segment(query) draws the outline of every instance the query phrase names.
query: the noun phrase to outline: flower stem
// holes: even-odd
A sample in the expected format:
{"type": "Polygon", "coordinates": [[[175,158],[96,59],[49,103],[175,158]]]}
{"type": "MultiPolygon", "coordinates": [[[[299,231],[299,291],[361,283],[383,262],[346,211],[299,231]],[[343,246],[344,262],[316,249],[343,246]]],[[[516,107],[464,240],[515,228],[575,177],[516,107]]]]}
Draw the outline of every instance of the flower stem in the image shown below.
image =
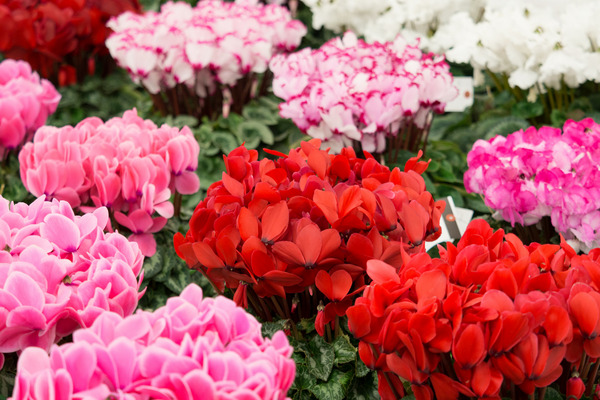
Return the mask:
{"type": "Polygon", "coordinates": [[[174,199],[174,216],[179,218],[181,209],[182,201],[182,197],[181,193],[177,192],[175,192],[174,199]]]}
{"type": "Polygon", "coordinates": [[[590,374],[588,374],[587,378],[586,389],[585,394],[586,392],[586,396],[590,396],[597,376],[600,365],[600,360],[597,360],[594,364],[590,374]]]}

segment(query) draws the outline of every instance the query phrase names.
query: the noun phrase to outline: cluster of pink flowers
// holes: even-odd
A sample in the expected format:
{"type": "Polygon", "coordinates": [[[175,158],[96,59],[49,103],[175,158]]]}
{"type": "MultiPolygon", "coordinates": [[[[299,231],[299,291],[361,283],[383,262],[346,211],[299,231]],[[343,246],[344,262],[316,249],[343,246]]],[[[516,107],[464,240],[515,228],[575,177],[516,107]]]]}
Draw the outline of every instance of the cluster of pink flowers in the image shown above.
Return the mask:
{"type": "Polygon", "coordinates": [[[568,120],[561,129],[549,127],[531,128],[518,131],[505,137],[498,136],[488,141],[478,140],[468,155],[468,169],[463,178],[467,191],[482,194],[487,205],[497,211],[497,215],[512,224],[534,225],[544,216],[550,216],[553,226],[568,239],[577,239],[587,248],[600,247],[600,159],[600,125],[590,118],[577,122],[568,120]]]}
{"type": "Polygon", "coordinates": [[[26,188],[36,196],[44,195],[69,202],[71,206],[87,211],[104,206],[108,208],[117,222],[134,233],[129,239],[138,242],[144,255],[149,256],[154,254],[156,246],[152,233],[159,231],[174,213],[174,208],[170,200],[172,193],[191,194],[199,190],[199,180],[195,172],[198,163],[199,147],[190,129],[185,126],[182,130],[164,125],[159,128],[152,122],[138,116],[135,109],[124,113],[123,118],[114,118],[104,123],[97,117],[86,118],[74,127],[68,126],[60,128],[46,126],[39,129],[32,143],[28,143],[19,154],[21,178],[26,188]],[[159,217],[152,217],[156,211],[159,217]]]}
{"type": "Polygon", "coordinates": [[[0,63],[0,160],[6,150],[14,149],[21,145],[24,141],[30,139],[36,129],[44,124],[48,116],[56,110],[60,98],[59,94],[51,83],[45,79],[41,79],[37,73],[32,71],[30,65],[26,62],[7,59],[0,63]]]}
{"type": "Polygon", "coordinates": [[[192,284],[185,289],[179,297],[169,299],[166,305],[153,313],[142,311],[126,318],[113,313],[103,313],[89,329],[75,331],[72,343],[53,347],[49,356],[42,349],[30,348],[24,351],[19,360],[16,384],[12,400],[40,399],[40,393],[47,394],[43,398],[69,399],[73,398],[166,399],[211,400],[215,399],[283,400],[294,379],[295,363],[290,357],[293,350],[282,331],[277,332],[271,340],[262,338],[259,322],[225,297],[204,298],[200,288],[192,284]]]}
{"type": "MultiPolygon", "coordinates": [[[[137,245],[118,233],[105,234],[103,230],[109,218],[106,208],[100,208],[82,216],[75,216],[69,204],[58,200],[48,201],[42,196],[30,205],[23,203],[13,204],[0,196],[0,353],[18,352],[30,346],[37,346],[48,351],[53,343],[70,334],[77,328],[90,326],[100,314],[110,311],[122,316],[131,315],[135,309],[141,296],[139,289],[143,257],[137,245]]],[[[0,354],[0,366],[5,358],[0,354]]]]}
{"type": "Polygon", "coordinates": [[[269,64],[275,76],[273,84],[274,94],[286,101],[280,105],[281,117],[291,118],[300,129],[315,138],[323,140],[323,144],[337,152],[343,147],[352,145],[353,141],[360,141],[363,149],[370,152],[381,153],[386,149],[386,140],[397,135],[404,126],[414,124],[419,130],[426,128],[432,111],[442,113],[446,103],[458,95],[449,68],[443,57],[431,53],[423,54],[417,46],[409,45],[406,40],[399,36],[392,42],[368,44],[349,31],[341,38],[334,38],[316,50],[306,49],[288,56],[278,55],[269,64]]]}
{"type": "Polygon", "coordinates": [[[149,92],[155,93],[183,84],[202,99],[216,91],[218,84],[234,86],[238,80],[250,73],[264,73],[273,54],[295,49],[306,32],[304,25],[296,20],[292,20],[288,9],[274,4],[263,5],[251,0],[229,2],[213,1],[201,1],[194,7],[182,2],[164,4],[160,13],[150,12],[143,15],[125,13],[111,20],[108,25],[115,31],[107,40],[106,44],[112,56],[122,68],[126,68],[134,80],[144,85],[149,92]]]}

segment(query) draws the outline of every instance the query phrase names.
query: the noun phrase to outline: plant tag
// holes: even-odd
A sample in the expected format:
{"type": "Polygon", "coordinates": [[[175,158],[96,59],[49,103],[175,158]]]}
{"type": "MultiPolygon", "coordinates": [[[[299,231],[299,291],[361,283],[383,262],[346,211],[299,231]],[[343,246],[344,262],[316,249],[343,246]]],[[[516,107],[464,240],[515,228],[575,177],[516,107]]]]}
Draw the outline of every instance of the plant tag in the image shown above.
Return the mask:
{"type": "Polygon", "coordinates": [[[454,86],[459,90],[458,96],[453,100],[446,104],[445,111],[448,112],[462,112],[467,108],[473,105],[474,97],[474,79],[471,77],[454,77],[454,86]]]}
{"type": "Polygon", "coordinates": [[[448,242],[446,241],[454,242],[455,239],[459,239],[465,231],[475,212],[472,210],[455,206],[452,197],[449,196],[444,199],[446,202],[446,207],[440,221],[440,228],[443,230],[441,235],[435,242],[426,242],[425,244],[426,252],[438,244],[448,242]]]}

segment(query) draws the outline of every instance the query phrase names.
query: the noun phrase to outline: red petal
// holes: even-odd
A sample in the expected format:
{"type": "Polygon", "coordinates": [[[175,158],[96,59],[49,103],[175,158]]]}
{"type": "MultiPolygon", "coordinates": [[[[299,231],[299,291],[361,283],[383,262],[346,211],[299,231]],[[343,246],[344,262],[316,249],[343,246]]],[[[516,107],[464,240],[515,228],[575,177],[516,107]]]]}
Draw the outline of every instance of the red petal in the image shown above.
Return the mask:
{"type": "Polygon", "coordinates": [[[301,229],[296,238],[296,242],[303,254],[307,266],[314,266],[321,252],[321,232],[316,224],[310,224],[301,229]]]}
{"type": "Polygon", "coordinates": [[[336,301],[342,300],[348,293],[352,285],[352,276],[346,271],[342,269],[336,271],[331,274],[331,279],[333,286],[333,296],[329,299],[336,301]]]}
{"type": "Polygon", "coordinates": [[[241,238],[245,242],[249,237],[254,236],[258,237],[259,233],[258,220],[254,214],[250,210],[243,206],[240,210],[238,218],[238,226],[241,238]]]}
{"type": "Polygon", "coordinates": [[[378,284],[382,284],[390,282],[400,283],[400,279],[397,271],[394,267],[382,261],[373,259],[367,262],[367,273],[374,282],[378,284]]]}
{"type": "Polygon", "coordinates": [[[273,253],[281,260],[289,264],[293,265],[304,266],[306,262],[302,253],[298,246],[294,243],[289,241],[281,241],[275,243],[272,248],[273,253]]]}
{"type": "Polygon", "coordinates": [[[369,334],[371,329],[371,315],[367,306],[362,304],[358,304],[349,308],[346,313],[348,320],[348,328],[356,338],[360,338],[365,336],[369,334]]]}
{"type": "Polygon", "coordinates": [[[569,305],[570,311],[585,337],[589,337],[596,329],[600,315],[600,311],[595,300],[590,294],[583,292],[579,292],[569,300],[569,305]]]}
{"type": "Polygon", "coordinates": [[[482,330],[478,325],[470,324],[465,328],[456,340],[452,349],[452,353],[457,363],[464,369],[470,369],[482,361],[487,349],[485,348],[484,337],[482,330]]]}
{"type": "Polygon", "coordinates": [[[222,260],[217,256],[209,245],[203,242],[195,242],[192,246],[194,253],[201,265],[207,268],[222,268],[225,266],[222,260]]]}
{"type": "Polygon", "coordinates": [[[440,270],[431,270],[422,274],[417,281],[416,286],[416,291],[419,304],[433,298],[444,299],[448,282],[448,279],[444,272],[440,270]]]}
{"type": "Polygon", "coordinates": [[[262,240],[265,242],[271,242],[277,240],[284,234],[287,229],[289,221],[289,210],[285,201],[281,201],[275,205],[267,207],[262,218],[262,240]]]}
{"type": "Polygon", "coordinates": [[[274,282],[280,284],[284,286],[290,286],[298,284],[303,280],[299,276],[283,271],[274,270],[266,273],[263,277],[264,279],[268,279],[269,281],[274,282]]]}
{"type": "Polygon", "coordinates": [[[339,215],[341,217],[343,217],[362,204],[362,198],[359,186],[351,186],[345,190],[342,194],[338,203],[339,215]]]}
{"type": "Polygon", "coordinates": [[[267,273],[271,271],[275,270],[275,265],[272,258],[267,254],[260,251],[254,251],[251,256],[251,268],[254,274],[259,277],[263,277],[267,273]]]}
{"type": "Polygon", "coordinates": [[[313,200],[315,203],[323,213],[328,222],[333,225],[339,218],[337,208],[337,198],[334,192],[328,191],[316,190],[313,195],[313,200]]]}
{"type": "Polygon", "coordinates": [[[333,299],[333,284],[332,280],[330,276],[326,271],[320,270],[315,277],[315,285],[325,296],[331,300],[333,299]]]}
{"type": "Polygon", "coordinates": [[[243,198],[244,194],[245,194],[244,185],[227,174],[223,171],[222,178],[223,185],[231,195],[239,198],[243,198]]]}

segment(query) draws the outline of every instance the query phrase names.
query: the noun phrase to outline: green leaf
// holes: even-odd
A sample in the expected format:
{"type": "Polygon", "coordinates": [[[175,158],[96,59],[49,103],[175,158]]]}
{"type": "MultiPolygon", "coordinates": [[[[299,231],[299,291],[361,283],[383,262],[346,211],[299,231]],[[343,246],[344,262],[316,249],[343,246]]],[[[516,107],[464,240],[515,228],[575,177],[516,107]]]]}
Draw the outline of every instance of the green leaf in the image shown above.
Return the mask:
{"type": "Polygon", "coordinates": [[[310,389],[317,399],[322,400],[343,400],[345,397],[355,372],[351,370],[344,372],[336,369],[332,372],[329,380],[325,383],[318,384],[310,389]]]}
{"type": "Polygon", "coordinates": [[[242,114],[247,120],[256,121],[262,124],[267,125],[273,125],[277,124],[278,120],[277,116],[273,111],[263,107],[257,106],[248,105],[243,109],[242,114]]]}
{"type": "Polygon", "coordinates": [[[363,377],[367,375],[371,371],[364,363],[360,358],[361,357],[357,357],[356,365],[356,369],[355,369],[357,378],[358,377],[363,377]]]}
{"type": "Polygon", "coordinates": [[[555,389],[551,387],[547,387],[546,392],[544,398],[544,400],[563,400],[564,398],[560,393],[560,392],[555,389]]]}
{"type": "Polygon", "coordinates": [[[529,122],[523,119],[514,117],[504,117],[498,120],[494,127],[490,129],[484,137],[486,139],[490,139],[498,135],[506,136],[507,135],[513,133],[522,129],[526,129],[530,126],[529,122]]]}
{"type": "Polygon", "coordinates": [[[310,373],[307,365],[301,362],[300,363],[296,362],[296,374],[295,379],[290,389],[290,392],[297,391],[296,395],[292,398],[311,398],[310,390],[317,384],[317,379],[310,373]],[[305,393],[303,397],[296,397],[301,395],[301,393],[305,393]]]}
{"type": "Polygon", "coordinates": [[[369,370],[370,373],[364,377],[360,378],[355,378],[347,394],[347,400],[364,400],[379,399],[377,373],[369,370]]]}
{"type": "Polygon", "coordinates": [[[235,132],[237,136],[240,140],[249,142],[254,139],[259,138],[261,142],[270,145],[274,144],[274,136],[272,131],[264,124],[260,122],[253,120],[245,121],[239,124],[235,132]]]}
{"type": "Polygon", "coordinates": [[[172,127],[182,128],[186,126],[193,127],[197,126],[199,122],[197,118],[189,115],[179,115],[175,117],[168,115],[164,123],[172,127]]]}
{"type": "Polygon", "coordinates": [[[345,363],[354,362],[356,358],[357,349],[351,344],[347,335],[341,335],[333,342],[333,346],[335,354],[335,364],[338,366],[345,363]]]}
{"type": "Polygon", "coordinates": [[[440,164],[440,168],[436,172],[430,175],[435,179],[439,181],[452,183],[457,182],[457,178],[454,170],[451,164],[446,160],[442,160],[440,164]]]}
{"type": "Polygon", "coordinates": [[[564,111],[556,109],[553,109],[551,113],[550,118],[552,126],[557,127],[562,127],[566,121],[567,119],[566,113],[564,111]]]}
{"type": "Polygon", "coordinates": [[[316,330],[315,325],[316,316],[308,319],[301,319],[299,323],[298,322],[298,326],[303,332],[308,333],[314,332],[316,330]]]}
{"type": "Polygon", "coordinates": [[[283,330],[286,322],[285,320],[277,320],[279,321],[271,322],[266,322],[262,323],[262,329],[261,327],[262,335],[269,338],[271,338],[278,331],[283,330]]]}
{"type": "Polygon", "coordinates": [[[524,119],[529,119],[534,118],[543,114],[544,108],[541,102],[533,102],[523,101],[513,105],[512,110],[511,109],[513,115],[524,119]]]}
{"type": "Polygon", "coordinates": [[[147,257],[144,261],[143,267],[144,271],[144,280],[150,280],[155,276],[162,270],[163,266],[163,259],[161,251],[160,252],[157,248],[157,252],[151,257],[147,257]]]}
{"type": "Polygon", "coordinates": [[[229,132],[221,131],[216,131],[212,133],[212,143],[222,151],[227,154],[239,146],[238,140],[237,140],[236,136],[229,132]]]}
{"type": "Polygon", "coordinates": [[[168,262],[163,255],[162,266],[161,270],[155,275],[154,275],[152,280],[154,281],[163,283],[170,277],[171,271],[174,265],[174,263],[168,262]]]}
{"type": "Polygon", "coordinates": [[[166,279],[164,283],[167,288],[176,294],[180,294],[190,282],[189,270],[179,267],[176,272],[172,274],[166,279]]]}
{"type": "Polygon", "coordinates": [[[331,373],[335,358],[335,353],[332,345],[328,343],[319,335],[315,335],[310,341],[307,346],[308,353],[307,356],[307,363],[310,369],[310,372],[316,377],[324,381],[327,381],[331,373]]]}

